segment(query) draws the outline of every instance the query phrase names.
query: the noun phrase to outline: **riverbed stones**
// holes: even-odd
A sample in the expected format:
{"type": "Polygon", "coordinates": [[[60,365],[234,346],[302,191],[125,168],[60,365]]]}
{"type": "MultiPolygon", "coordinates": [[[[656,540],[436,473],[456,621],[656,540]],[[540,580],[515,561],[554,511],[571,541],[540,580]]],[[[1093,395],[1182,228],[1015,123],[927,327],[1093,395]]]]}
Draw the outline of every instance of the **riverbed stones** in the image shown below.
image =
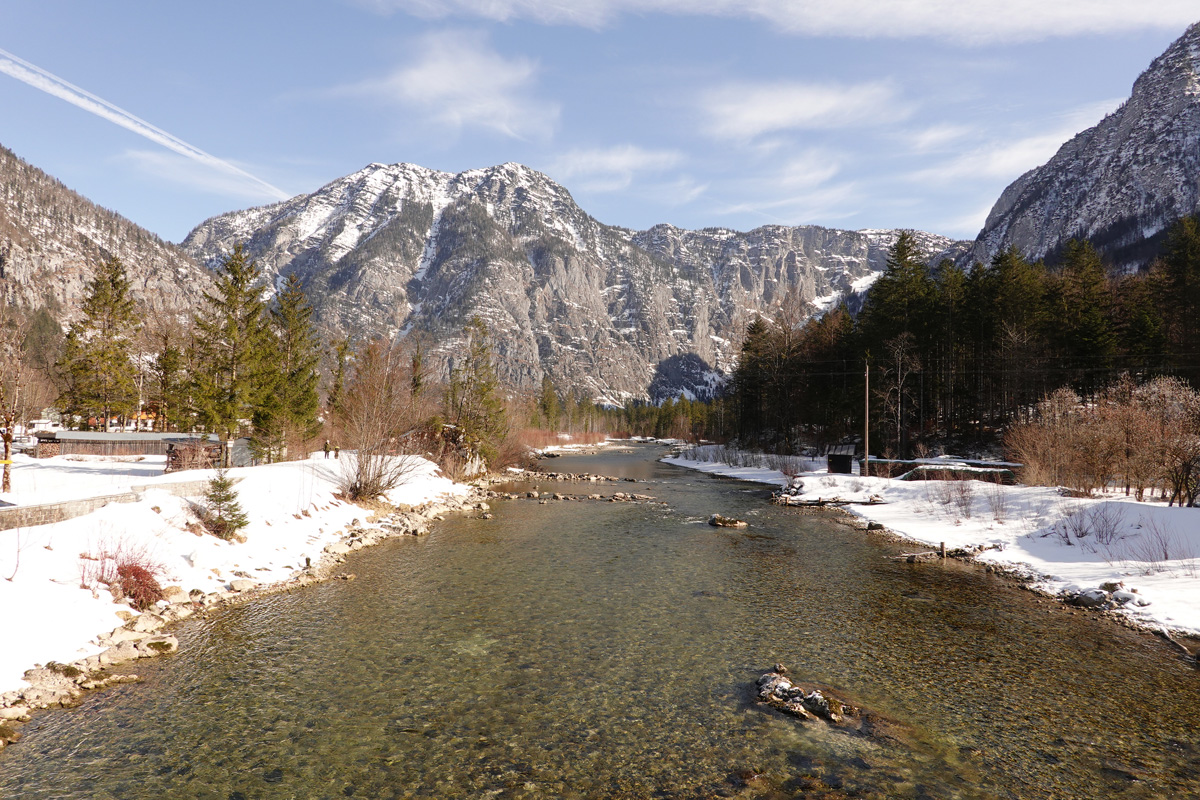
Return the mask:
{"type": "Polygon", "coordinates": [[[145,639],[153,635],[152,632],[134,630],[128,627],[120,627],[115,629],[111,632],[97,637],[97,641],[100,645],[111,647],[126,642],[132,642],[136,643],[145,639]]]}
{"type": "Polygon", "coordinates": [[[21,701],[19,705],[16,704],[9,706],[0,707],[0,721],[28,721],[31,709],[21,701]]]}
{"type": "Polygon", "coordinates": [[[169,635],[157,635],[139,642],[136,646],[142,657],[151,657],[176,652],[178,649],[178,641],[176,637],[169,635]]]}
{"type": "Polygon", "coordinates": [[[748,527],[748,523],[743,520],[728,517],[718,514],[713,514],[709,520],[709,524],[716,527],[735,528],[744,528],[748,527]]]}
{"type": "Polygon", "coordinates": [[[138,632],[153,632],[158,630],[166,625],[166,620],[160,615],[149,612],[145,612],[131,621],[127,623],[125,627],[138,632]]]}
{"type": "Polygon", "coordinates": [[[100,664],[103,666],[109,666],[124,663],[135,660],[142,657],[142,653],[138,650],[136,645],[131,641],[124,641],[103,651],[100,655],[100,664]]]}

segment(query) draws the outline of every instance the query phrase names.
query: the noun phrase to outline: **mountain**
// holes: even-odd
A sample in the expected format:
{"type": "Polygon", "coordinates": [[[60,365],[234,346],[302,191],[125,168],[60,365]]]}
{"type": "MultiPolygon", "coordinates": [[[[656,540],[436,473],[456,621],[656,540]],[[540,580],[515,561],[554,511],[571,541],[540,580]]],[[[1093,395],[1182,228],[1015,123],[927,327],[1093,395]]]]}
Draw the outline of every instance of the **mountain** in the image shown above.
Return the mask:
{"type": "Polygon", "coordinates": [[[152,313],[181,314],[195,307],[211,279],[208,272],[176,246],[166,242],[114,212],[101,208],[0,146],[0,295],[6,303],[27,308],[46,306],[59,322],[73,321],[78,315],[96,264],[114,254],[123,261],[132,284],[131,293],[152,313]]]}
{"type": "MultiPolygon", "coordinates": [[[[453,174],[407,164],[373,164],[308,194],[268,206],[220,215],[201,224],[184,239],[184,250],[211,268],[238,243],[274,277],[297,273],[329,338],[427,332],[446,363],[452,361],[463,324],[478,314],[492,330],[503,376],[520,387],[536,388],[547,373],[560,388],[574,387],[599,400],[617,403],[630,399],[679,395],[706,396],[732,366],[742,333],[753,312],[771,313],[793,287],[813,312],[869,285],[885,266],[887,250],[898,231],[843,231],[811,226],[769,226],[746,233],[723,229],[687,231],[663,225],[639,232],[602,224],[583,211],[562,186],[526,166],[511,163],[453,174]]],[[[966,245],[926,233],[920,238],[932,258],[958,255],[966,245]]]]}
{"type": "Polygon", "coordinates": [[[1088,239],[1118,267],[1137,268],[1153,257],[1172,221],[1200,210],[1200,26],[1197,22],[1156,59],[1136,81],[1129,99],[1100,123],[1068,140],[1048,163],[1025,174],[1004,190],[991,212],[969,255],[972,260],[986,262],[999,250],[1012,245],[1030,258],[1053,258],[1071,238],[1088,239]]]}

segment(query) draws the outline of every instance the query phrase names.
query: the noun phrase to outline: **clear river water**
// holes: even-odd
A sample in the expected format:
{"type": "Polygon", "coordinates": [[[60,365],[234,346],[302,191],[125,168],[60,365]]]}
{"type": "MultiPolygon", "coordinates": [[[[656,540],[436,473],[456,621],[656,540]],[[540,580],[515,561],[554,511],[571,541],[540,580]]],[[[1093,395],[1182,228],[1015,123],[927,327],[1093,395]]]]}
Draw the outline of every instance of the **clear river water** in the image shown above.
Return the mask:
{"type": "Polygon", "coordinates": [[[549,468],[637,477],[640,484],[540,484],[539,489],[577,494],[618,489],[654,495],[661,503],[495,502],[493,520],[451,517],[423,538],[395,540],[351,555],[346,568],[358,577],[262,599],[180,627],[181,653],[135,666],[143,681],[89,696],[77,709],[41,713],[26,727],[24,740],[0,753],[0,798],[172,799],[359,798],[1179,798],[1200,796],[1200,673],[1157,639],[1051,603],[977,568],[954,563],[909,564],[888,559],[902,548],[837,520],[768,505],[764,488],[657,464],[664,448],[646,444],[621,452],[558,458],[549,468]],[[776,662],[788,664],[794,679],[816,683],[901,724],[902,736],[884,741],[790,719],[753,703],[753,681],[776,662]],[[747,519],[747,530],[715,529],[705,523],[713,512],[747,519]]]}

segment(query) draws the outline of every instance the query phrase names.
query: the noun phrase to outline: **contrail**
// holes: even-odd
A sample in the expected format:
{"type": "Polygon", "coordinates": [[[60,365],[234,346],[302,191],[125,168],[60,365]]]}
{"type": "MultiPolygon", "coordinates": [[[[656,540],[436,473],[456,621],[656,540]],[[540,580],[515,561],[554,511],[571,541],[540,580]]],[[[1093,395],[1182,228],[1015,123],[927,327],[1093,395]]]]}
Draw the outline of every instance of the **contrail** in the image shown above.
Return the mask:
{"type": "Polygon", "coordinates": [[[291,195],[232,164],[199,149],[128,112],[0,48],[0,71],[35,88],[64,100],[82,109],[127,129],[183,156],[215,169],[244,178],[260,187],[279,200],[289,199],[291,195]]]}

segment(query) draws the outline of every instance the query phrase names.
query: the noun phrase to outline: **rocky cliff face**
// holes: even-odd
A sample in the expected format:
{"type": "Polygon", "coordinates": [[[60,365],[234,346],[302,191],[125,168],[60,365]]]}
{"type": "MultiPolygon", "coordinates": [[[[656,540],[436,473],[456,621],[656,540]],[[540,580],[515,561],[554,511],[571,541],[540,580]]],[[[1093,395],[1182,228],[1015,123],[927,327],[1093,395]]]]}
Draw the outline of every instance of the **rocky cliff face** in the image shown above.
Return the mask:
{"type": "Polygon", "coordinates": [[[132,294],[152,313],[184,314],[196,305],[211,281],[208,272],[176,246],[163,241],[128,220],[94,204],[63,186],[60,182],[0,147],[0,296],[9,304],[31,308],[45,305],[61,323],[76,319],[96,264],[113,254],[122,260],[132,283],[132,294]]]}
{"type": "Polygon", "coordinates": [[[1137,79],[1128,102],[1096,126],[1075,136],[1046,164],[1023,175],[1004,191],[992,210],[970,254],[973,260],[987,261],[999,250],[1012,245],[1030,258],[1054,257],[1071,238],[1088,239],[1120,267],[1131,268],[1143,265],[1173,221],[1200,209],[1200,22],[1178,39],[1137,79]]]}
{"type": "MultiPolygon", "coordinates": [[[[578,388],[593,398],[615,402],[650,396],[707,395],[733,363],[740,337],[753,311],[769,312],[794,288],[813,311],[831,305],[840,296],[866,287],[883,268],[896,231],[841,231],[815,227],[769,227],[746,233],[724,230],[685,231],[663,225],[641,233],[601,224],[580,209],[564,188],[529,168],[514,163],[452,175],[407,164],[373,164],[314,192],[274,205],[227,214],[202,223],[184,241],[185,250],[212,267],[238,242],[274,276],[298,273],[329,336],[428,333],[448,363],[453,357],[463,323],[478,314],[494,333],[504,377],[520,386],[535,388],[548,373],[558,386],[578,388]]],[[[959,254],[963,244],[922,233],[930,257],[959,254]]]]}

